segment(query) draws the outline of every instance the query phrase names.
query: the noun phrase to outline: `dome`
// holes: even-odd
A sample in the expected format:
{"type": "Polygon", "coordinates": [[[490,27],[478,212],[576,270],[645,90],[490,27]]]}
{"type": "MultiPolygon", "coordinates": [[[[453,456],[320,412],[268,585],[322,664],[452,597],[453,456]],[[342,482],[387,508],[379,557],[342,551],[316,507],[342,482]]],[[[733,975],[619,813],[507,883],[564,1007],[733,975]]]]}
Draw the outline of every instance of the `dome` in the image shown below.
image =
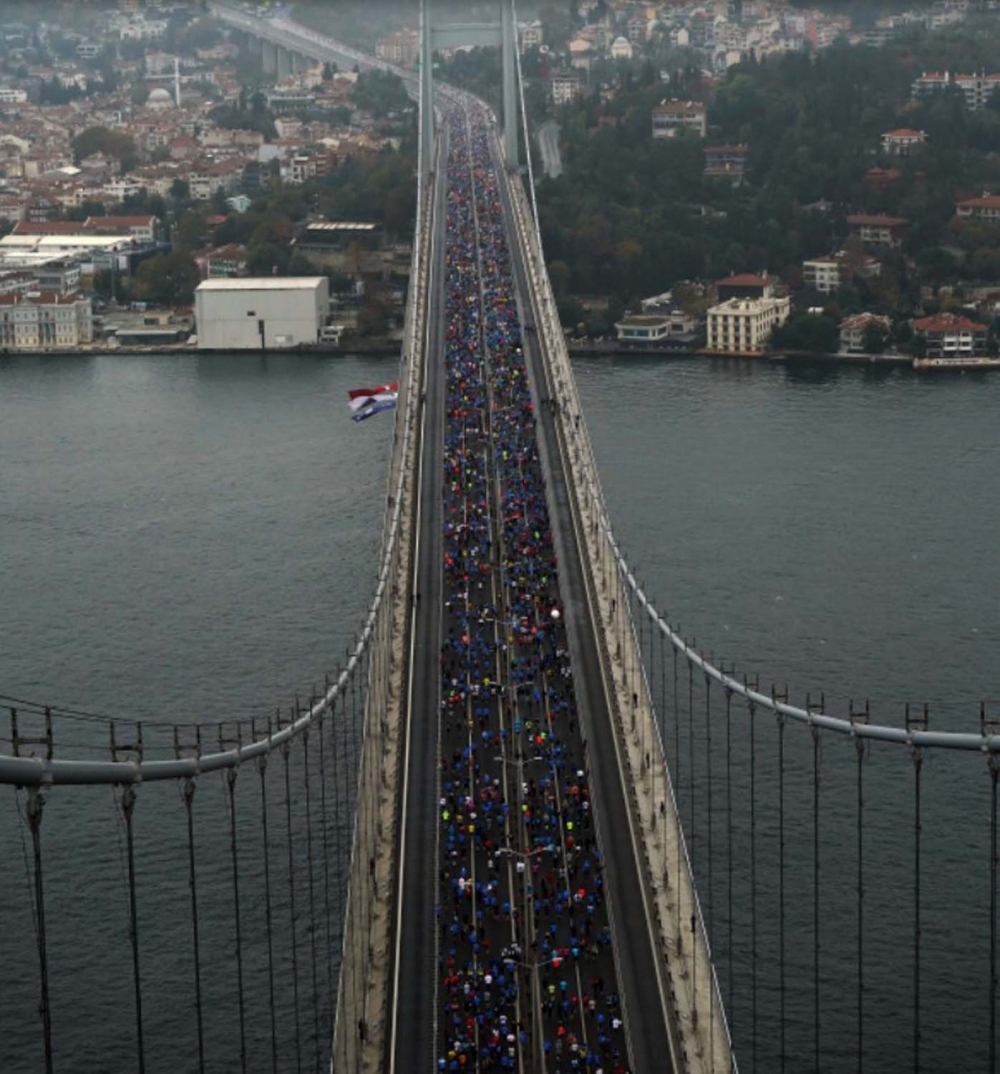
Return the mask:
{"type": "Polygon", "coordinates": [[[158,110],[168,109],[174,107],[174,101],[169,91],[163,88],[155,88],[149,95],[147,102],[147,107],[158,110]]]}

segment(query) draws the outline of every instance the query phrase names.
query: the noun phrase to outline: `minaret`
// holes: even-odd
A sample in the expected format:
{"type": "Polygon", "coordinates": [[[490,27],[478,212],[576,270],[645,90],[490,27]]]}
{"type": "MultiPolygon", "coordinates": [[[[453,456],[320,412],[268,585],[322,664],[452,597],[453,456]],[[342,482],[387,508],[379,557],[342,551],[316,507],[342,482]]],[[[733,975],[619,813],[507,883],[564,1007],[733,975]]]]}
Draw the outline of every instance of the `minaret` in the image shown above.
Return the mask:
{"type": "Polygon", "coordinates": [[[179,63],[179,58],[175,57],[174,65],[175,69],[174,73],[175,91],[175,103],[178,110],[181,106],[181,85],[179,63]]]}

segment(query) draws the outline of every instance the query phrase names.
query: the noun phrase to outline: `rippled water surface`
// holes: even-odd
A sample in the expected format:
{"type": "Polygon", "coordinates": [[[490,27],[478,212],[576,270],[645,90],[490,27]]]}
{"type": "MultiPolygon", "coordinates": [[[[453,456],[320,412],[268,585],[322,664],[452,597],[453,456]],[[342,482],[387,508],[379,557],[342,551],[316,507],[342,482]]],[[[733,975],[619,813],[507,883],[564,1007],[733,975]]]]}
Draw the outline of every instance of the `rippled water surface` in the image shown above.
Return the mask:
{"type": "MultiPolygon", "coordinates": [[[[344,405],[346,389],[392,376],[391,360],[304,357],[115,357],[70,360],[0,359],[0,692],[118,714],[177,721],[267,714],[309,692],[349,645],[372,592],[391,416],[354,426],[344,405]]],[[[622,542],[650,591],[701,647],[803,697],[825,693],[827,711],[843,714],[870,698],[873,717],[902,724],[904,703],[930,704],[932,727],[978,731],[980,699],[1000,697],[996,654],[1000,645],[1000,376],[919,377],[902,371],[682,361],[586,359],[575,363],[604,485],[622,542]]],[[[45,807],[57,1068],[81,1072],[132,1070],[131,969],[115,812],[110,792],[59,791],[45,807]]],[[[989,782],[982,757],[933,758],[924,765],[925,853],[925,1057],[942,1070],[958,1054],[969,1069],[984,1068],[987,1011],[989,782]]],[[[866,756],[866,1048],[870,1069],[909,1070],[912,924],[912,761],[904,751],[881,748],[866,756]]],[[[139,846],[150,1038],[157,1043],[155,1070],[193,1069],[183,808],[174,791],[149,787],[139,846]]],[[[749,749],[744,719],[733,738],[734,915],[738,927],[732,950],[735,1031],[744,1056],[751,1047],[750,901],[759,900],[758,1062],[774,1070],[780,984],[776,975],[775,728],[762,728],[754,761],[762,840],[754,888],[747,873],[749,749]]],[[[855,1070],[855,759],[850,742],[824,745],[823,1012],[824,1070],[855,1070]]],[[[0,799],[0,942],[0,1070],[14,1074],[41,1069],[33,937],[17,807],[9,790],[0,799]]],[[[789,1069],[804,1069],[812,1038],[812,742],[790,727],[787,738],[789,1069]]],[[[711,859],[717,925],[726,905],[725,787],[720,737],[710,764],[700,729],[681,742],[698,756],[677,774],[682,802],[696,790],[693,830],[704,902],[711,859]],[[707,778],[714,780],[713,820],[705,821],[707,778]]],[[[206,864],[204,880],[210,1067],[236,1071],[224,859],[206,864]]],[[[205,789],[202,837],[227,833],[220,789],[205,789]]],[[[255,1012],[251,1069],[270,1069],[262,1009],[255,1012]]],[[[280,994],[282,1053],[292,1063],[291,997],[280,994]]],[[[715,941],[727,990],[730,952],[723,925],[715,941]]],[[[250,895],[246,913],[260,925],[260,895],[250,895]]],[[[93,744],[94,728],[81,724],[75,744],[93,744]]],[[[256,973],[264,956],[257,945],[246,956],[256,973]]]]}

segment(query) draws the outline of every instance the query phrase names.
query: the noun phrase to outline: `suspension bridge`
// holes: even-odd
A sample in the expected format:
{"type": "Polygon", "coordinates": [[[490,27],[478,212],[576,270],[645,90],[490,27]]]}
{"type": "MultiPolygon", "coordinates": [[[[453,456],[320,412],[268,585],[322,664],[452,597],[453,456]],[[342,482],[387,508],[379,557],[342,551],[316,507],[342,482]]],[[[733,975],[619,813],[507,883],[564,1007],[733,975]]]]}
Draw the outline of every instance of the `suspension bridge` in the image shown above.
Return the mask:
{"type": "MultiPolygon", "coordinates": [[[[794,704],[786,687],[767,686],[706,653],[651,599],[616,541],[546,272],[526,138],[513,2],[499,3],[496,22],[458,25],[434,21],[424,0],[420,74],[403,73],[420,110],[417,218],[377,587],[354,647],[311,693],[262,720],[225,713],[186,726],[60,707],[40,699],[0,698],[0,781],[14,789],[6,874],[25,876],[4,901],[7,933],[29,935],[34,962],[4,960],[1,1059],[5,1070],[538,1071],[932,1070],[955,1058],[967,1069],[997,1070],[997,789],[1000,730],[984,707],[972,732],[935,731],[926,706],[908,707],[897,725],[877,723],[866,705],[829,713],[822,695],[794,704]],[[124,899],[110,904],[100,952],[53,940],[67,901],[53,907],[52,877],[94,884],[117,870],[124,899]],[[501,47],[504,63],[501,119],[469,94],[433,83],[433,49],[468,43],[501,47]],[[965,839],[983,864],[974,875],[941,876],[951,833],[924,833],[924,762],[933,757],[935,781],[972,802],[965,839]],[[73,802],[109,792],[118,835],[110,847],[74,822],[73,802]],[[61,1029],[90,1025],[86,1055],[60,1046],[61,1029]],[[938,1016],[943,993],[964,994],[962,1016],[938,1016]],[[94,982],[94,967],[117,982],[114,1005],[94,982]]],[[[291,21],[212,1],[212,13],[246,38],[277,74],[314,60],[386,65],[291,21]]]]}

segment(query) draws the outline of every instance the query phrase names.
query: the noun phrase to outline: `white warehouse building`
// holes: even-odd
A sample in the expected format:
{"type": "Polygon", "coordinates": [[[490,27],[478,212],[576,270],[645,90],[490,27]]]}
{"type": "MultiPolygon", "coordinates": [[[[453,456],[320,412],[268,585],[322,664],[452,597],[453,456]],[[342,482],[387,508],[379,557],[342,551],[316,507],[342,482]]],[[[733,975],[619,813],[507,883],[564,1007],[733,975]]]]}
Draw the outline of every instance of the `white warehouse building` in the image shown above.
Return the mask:
{"type": "Polygon", "coordinates": [[[203,281],[195,291],[198,347],[203,350],[281,349],[316,343],[330,313],[330,296],[327,276],[307,277],[217,278],[203,281]]]}

